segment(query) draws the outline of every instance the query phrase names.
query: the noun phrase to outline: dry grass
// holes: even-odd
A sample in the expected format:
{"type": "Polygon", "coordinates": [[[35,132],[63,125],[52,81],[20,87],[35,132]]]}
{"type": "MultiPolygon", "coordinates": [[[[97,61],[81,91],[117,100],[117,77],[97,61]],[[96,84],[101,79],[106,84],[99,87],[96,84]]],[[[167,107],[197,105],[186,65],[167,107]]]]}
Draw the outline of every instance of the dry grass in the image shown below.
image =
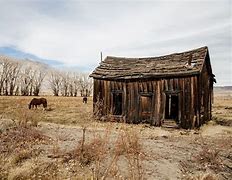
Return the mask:
{"type": "MultiPolygon", "coordinates": [[[[222,149],[218,148],[214,146],[211,146],[211,144],[205,142],[207,141],[201,137],[199,142],[200,148],[199,152],[193,155],[193,161],[198,162],[196,163],[200,164],[204,167],[206,167],[212,169],[216,171],[220,171],[221,169],[220,165],[221,167],[222,160],[220,158],[220,154],[218,153],[221,153],[222,149]]],[[[225,141],[224,143],[226,143],[225,141]]]]}
{"type": "Polygon", "coordinates": [[[86,138],[86,133],[89,129],[83,128],[82,140],[77,144],[76,148],[68,152],[64,151],[62,152],[59,148],[55,148],[54,154],[49,157],[54,158],[61,158],[63,163],[67,163],[74,162],[78,166],[89,169],[88,173],[90,178],[91,177],[94,179],[104,179],[111,178],[116,179],[121,177],[129,179],[144,179],[144,164],[142,163],[142,159],[145,153],[141,142],[137,132],[134,131],[125,127],[119,130],[116,137],[112,134],[112,129],[109,127],[102,131],[105,133],[93,132],[93,137],[86,138]]]}
{"type": "Polygon", "coordinates": [[[213,148],[206,145],[202,145],[202,148],[198,155],[196,155],[196,161],[197,161],[202,164],[204,164],[204,165],[209,167],[210,165],[210,168],[218,168],[221,164],[221,160],[219,155],[220,151],[220,149],[213,149],[213,148]]]}
{"type": "Polygon", "coordinates": [[[0,96],[0,121],[6,119],[10,121],[14,120],[16,124],[2,131],[0,126],[0,179],[71,179],[74,177],[78,179],[169,179],[181,177],[179,173],[174,174],[167,172],[167,168],[171,172],[176,172],[182,170],[181,174],[185,175],[183,179],[229,179],[231,170],[231,151],[232,147],[230,126],[232,97],[216,97],[213,111],[214,123],[205,126],[195,133],[192,130],[185,133],[179,130],[175,130],[151,127],[146,125],[128,125],[121,123],[115,123],[95,121],[92,117],[92,101],[90,97],[87,104],[83,104],[81,97],[58,97],[46,96],[48,103],[48,109],[44,112],[41,107],[36,110],[29,110],[27,105],[33,97],[10,97],[0,96]],[[216,125],[217,122],[228,127],[216,125]]]}
{"type": "Polygon", "coordinates": [[[220,174],[221,178],[230,179],[231,175],[231,155],[232,151],[231,150],[231,146],[232,142],[231,137],[227,137],[223,136],[215,138],[203,137],[200,134],[197,138],[193,139],[193,143],[197,149],[193,150],[190,157],[185,160],[180,162],[181,169],[183,173],[184,175],[185,173],[184,179],[198,180],[199,179],[220,179],[216,176],[220,174]],[[209,173],[204,173],[202,172],[206,172],[209,171],[209,173]]]}
{"type": "Polygon", "coordinates": [[[92,114],[92,101],[90,97],[87,104],[83,104],[81,97],[62,97],[56,98],[58,97],[47,97],[48,101],[48,107],[52,109],[50,112],[45,114],[45,121],[56,123],[65,124],[78,124],[89,123],[85,121],[88,120],[89,115],[92,114]]]}
{"type": "Polygon", "coordinates": [[[44,121],[61,124],[78,124],[89,123],[85,121],[90,118],[88,118],[92,113],[92,100],[90,97],[87,104],[83,104],[81,97],[61,97],[45,96],[48,102],[48,106],[47,111],[42,111],[42,106],[35,110],[36,109],[28,110],[28,104],[33,97],[11,96],[13,97],[0,96],[0,113],[3,118],[7,118],[24,121],[32,121],[32,124],[37,125],[39,121],[44,121]]]}
{"type": "Polygon", "coordinates": [[[28,149],[32,146],[39,143],[44,143],[49,140],[48,137],[47,137],[42,134],[37,130],[31,127],[32,128],[17,126],[5,132],[0,134],[0,153],[4,153],[8,154],[16,152],[24,149],[28,149]]]}
{"type": "Polygon", "coordinates": [[[208,172],[209,173],[200,173],[196,175],[193,176],[193,175],[186,178],[186,180],[218,180],[220,179],[216,176],[218,175],[213,174],[208,172]]]}
{"type": "MultiPolygon", "coordinates": [[[[0,111],[1,117],[5,118],[16,119],[23,119],[25,120],[30,119],[34,125],[37,125],[39,121],[45,121],[54,123],[65,124],[86,124],[89,119],[89,116],[92,116],[93,109],[92,106],[92,98],[88,98],[88,104],[83,104],[81,97],[61,97],[45,96],[48,101],[48,106],[47,111],[42,111],[42,107],[40,107],[36,110],[28,110],[28,104],[33,97],[11,96],[13,97],[0,96],[0,111]]],[[[213,107],[213,118],[215,122],[224,125],[232,125],[232,98],[230,95],[224,96],[215,96],[213,107]]],[[[99,111],[94,113],[97,117],[101,112],[99,111]]],[[[95,106],[102,106],[101,101],[95,106]]]]}
{"type": "Polygon", "coordinates": [[[228,95],[229,96],[215,96],[214,100],[213,109],[213,119],[216,123],[221,125],[232,126],[232,96],[228,95]]]}
{"type": "Polygon", "coordinates": [[[92,139],[88,142],[86,142],[86,133],[85,135],[86,128],[83,128],[83,134],[82,139],[77,145],[75,149],[70,151],[66,153],[61,155],[64,159],[62,160],[65,162],[67,162],[73,159],[79,161],[80,165],[83,166],[87,166],[94,162],[95,161],[101,161],[107,153],[108,148],[106,147],[108,144],[109,143],[107,138],[103,138],[103,136],[98,134],[92,139]]]}
{"type": "Polygon", "coordinates": [[[120,156],[124,155],[126,159],[127,163],[127,168],[129,171],[129,177],[131,177],[133,179],[143,179],[144,177],[144,164],[142,163],[142,159],[144,159],[145,155],[144,148],[142,144],[141,139],[138,134],[138,133],[135,129],[123,128],[120,133],[116,142],[114,151],[117,157],[120,156]]]}
{"type": "Polygon", "coordinates": [[[0,168],[0,179],[24,179],[25,173],[20,174],[13,174],[17,172],[16,171],[10,172],[11,168],[15,169],[16,168],[29,159],[36,157],[41,153],[41,149],[37,145],[44,144],[45,144],[49,142],[49,137],[45,136],[39,131],[30,126],[25,125],[25,126],[18,125],[18,126],[13,127],[6,131],[0,134],[0,168]]]}

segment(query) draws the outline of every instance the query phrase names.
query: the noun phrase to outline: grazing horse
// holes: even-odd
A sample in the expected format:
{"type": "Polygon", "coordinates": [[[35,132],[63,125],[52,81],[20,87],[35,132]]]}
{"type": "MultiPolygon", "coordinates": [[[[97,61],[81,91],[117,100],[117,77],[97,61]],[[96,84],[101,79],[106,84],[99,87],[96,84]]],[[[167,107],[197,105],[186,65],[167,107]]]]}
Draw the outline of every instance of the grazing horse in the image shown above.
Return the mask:
{"type": "Polygon", "coordinates": [[[29,106],[29,110],[30,109],[35,107],[36,109],[38,104],[39,105],[43,104],[43,108],[46,108],[47,106],[47,100],[44,98],[33,98],[28,106],[29,106]]]}
{"type": "Polygon", "coordinates": [[[84,96],[83,99],[83,103],[87,103],[87,96],[84,96]]]}

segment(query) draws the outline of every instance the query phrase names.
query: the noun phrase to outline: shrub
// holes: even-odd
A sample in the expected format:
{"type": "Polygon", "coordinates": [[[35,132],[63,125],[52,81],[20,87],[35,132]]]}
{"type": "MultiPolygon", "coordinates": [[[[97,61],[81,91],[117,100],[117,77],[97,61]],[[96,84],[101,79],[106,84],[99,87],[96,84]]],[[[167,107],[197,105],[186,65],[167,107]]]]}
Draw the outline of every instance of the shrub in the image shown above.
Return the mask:
{"type": "Polygon", "coordinates": [[[22,150],[14,155],[14,156],[11,162],[13,164],[18,164],[27,159],[30,159],[32,155],[32,154],[31,150],[28,150],[24,149],[22,150]]]}

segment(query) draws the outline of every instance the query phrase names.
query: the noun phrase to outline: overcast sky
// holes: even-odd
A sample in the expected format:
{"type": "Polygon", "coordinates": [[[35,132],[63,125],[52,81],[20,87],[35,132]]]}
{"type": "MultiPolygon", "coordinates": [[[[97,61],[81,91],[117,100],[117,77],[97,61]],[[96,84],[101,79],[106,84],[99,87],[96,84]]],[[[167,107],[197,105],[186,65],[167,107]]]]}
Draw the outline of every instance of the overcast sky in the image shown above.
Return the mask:
{"type": "Polygon", "coordinates": [[[11,47],[21,51],[35,55],[42,58],[58,60],[62,62],[67,66],[76,66],[91,71],[97,66],[100,61],[100,52],[103,51],[103,57],[110,55],[116,56],[137,57],[155,56],[164,55],[175,52],[180,52],[207,45],[209,48],[212,68],[218,82],[217,85],[232,85],[232,4],[230,0],[213,0],[209,1],[203,0],[194,1],[184,0],[173,0],[166,1],[162,0],[144,1],[121,0],[109,1],[89,1],[65,0],[61,1],[55,0],[0,0],[0,47],[11,47]]]}

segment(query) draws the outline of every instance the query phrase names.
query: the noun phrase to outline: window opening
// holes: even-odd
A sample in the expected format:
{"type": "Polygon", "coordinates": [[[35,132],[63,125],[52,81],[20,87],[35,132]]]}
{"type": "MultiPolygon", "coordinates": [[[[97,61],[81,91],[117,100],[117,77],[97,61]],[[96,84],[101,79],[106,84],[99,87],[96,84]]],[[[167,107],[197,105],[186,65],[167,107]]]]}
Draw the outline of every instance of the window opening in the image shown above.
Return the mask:
{"type": "Polygon", "coordinates": [[[118,92],[113,92],[113,115],[122,115],[122,93],[118,92]]]}

